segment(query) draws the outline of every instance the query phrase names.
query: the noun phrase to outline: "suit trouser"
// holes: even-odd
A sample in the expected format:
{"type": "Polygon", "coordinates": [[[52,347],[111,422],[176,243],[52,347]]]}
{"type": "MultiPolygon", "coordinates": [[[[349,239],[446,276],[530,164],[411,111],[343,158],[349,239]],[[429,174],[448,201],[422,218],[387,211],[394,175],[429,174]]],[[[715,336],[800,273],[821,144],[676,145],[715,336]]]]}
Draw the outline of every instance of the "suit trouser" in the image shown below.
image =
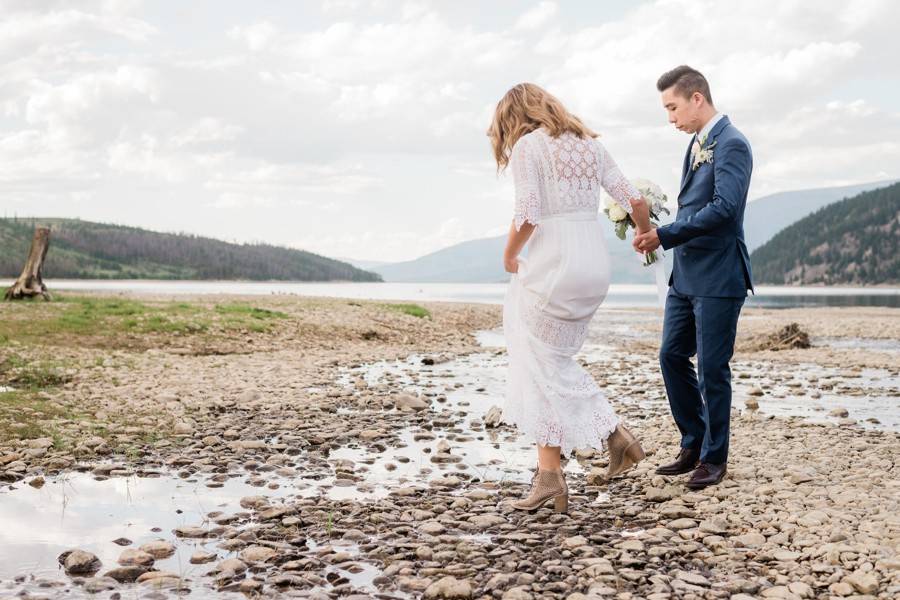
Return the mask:
{"type": "Polygon", "coordinates": [[[685,296],[670,288],[666,301],[662,343],[660,351],[660,364],[672,413],[682,436],[681,447],[701,450],[701,461],[716,464],[727,463],[730,431],[730,415],[732,394],[729,362],[733,354],[737,323],[745,298],[729,298],[685,296]],[[696,372],[690,358],[697,355],[696,372]]]}

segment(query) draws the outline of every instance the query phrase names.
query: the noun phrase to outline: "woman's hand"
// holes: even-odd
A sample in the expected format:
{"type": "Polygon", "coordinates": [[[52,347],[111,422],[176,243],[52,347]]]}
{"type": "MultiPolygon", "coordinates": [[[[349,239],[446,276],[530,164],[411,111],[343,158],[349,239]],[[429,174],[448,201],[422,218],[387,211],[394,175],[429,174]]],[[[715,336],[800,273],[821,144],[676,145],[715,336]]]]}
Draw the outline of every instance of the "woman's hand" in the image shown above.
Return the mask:
{"type": "Polygon", "coordinates": [[[648,202],[642,197],[641,198],[629,200],[633,210],[631,217],[636,226],[637,232],[638,234],[648,232],[651,228],[649,206],[648,202]]]}
{"type": "Polygon", "coordinates": [[[505,270],[509,273],[513,273],[513,274],[518,272],[518,261],[516,257],[511,257],[504,255],[503,260],[505,270]]]}

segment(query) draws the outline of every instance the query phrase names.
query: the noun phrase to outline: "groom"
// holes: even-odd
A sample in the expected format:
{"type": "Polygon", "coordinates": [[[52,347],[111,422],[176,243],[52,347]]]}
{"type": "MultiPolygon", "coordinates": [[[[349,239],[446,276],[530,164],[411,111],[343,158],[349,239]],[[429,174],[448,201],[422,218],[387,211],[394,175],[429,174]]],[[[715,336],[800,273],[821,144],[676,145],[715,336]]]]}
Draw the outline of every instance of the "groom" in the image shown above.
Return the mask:
{"type": "Polygon", "coordinates": [[[692,136],[684,159],[676,220],[671,223],[635,237],[633,244],[637,252],[674,248],[674,263],[666,301],[660,364],[672,413],[681,434],[681,450],[675,462],[658,467],[657,474],[676,475],[693,471],[686,487],[697,490],[719,483],[726,475],[732,390],[729,362],[733,354],[737,320],[748,290],[753,290],[749,257],[744,239],[743,220],[752,167],[752,154],[748,141],[713,104],[708,82],[701,73],[685,65],[663,74],[656,83],[671,124],[692,136]],[[689,359],[697,354],[697,372],[689,359]]]}

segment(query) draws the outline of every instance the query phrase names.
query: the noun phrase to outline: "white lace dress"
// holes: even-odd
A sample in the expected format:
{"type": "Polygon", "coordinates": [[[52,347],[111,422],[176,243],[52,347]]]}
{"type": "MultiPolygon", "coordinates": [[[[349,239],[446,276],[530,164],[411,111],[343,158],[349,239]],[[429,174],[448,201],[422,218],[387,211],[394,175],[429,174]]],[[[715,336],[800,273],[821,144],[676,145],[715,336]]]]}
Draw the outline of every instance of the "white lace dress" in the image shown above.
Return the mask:
{"type": "Polygon", "coordinates": [[[573,358],[583,345],[591,318],[604,299],[609,287],[611,264],[598,212],[603,188],[628,212],[633,211],[628,200],[640,197],[599,142],[592,138],[582,139],[568,132],[555,139],[541,129],[523,136],[512,149],[511,165],[515,186],[515,225],[518,230],[525,221],[537,225],[527,245],[527,257],[520,258],[518,273],[512,275],[505,300],[503,318],[509,363],[507,395],[502,418],[540,445],[560,446],[564,456],[574,449],[592,447],[600,450],[619,419],[595,381],[573,358]]]}

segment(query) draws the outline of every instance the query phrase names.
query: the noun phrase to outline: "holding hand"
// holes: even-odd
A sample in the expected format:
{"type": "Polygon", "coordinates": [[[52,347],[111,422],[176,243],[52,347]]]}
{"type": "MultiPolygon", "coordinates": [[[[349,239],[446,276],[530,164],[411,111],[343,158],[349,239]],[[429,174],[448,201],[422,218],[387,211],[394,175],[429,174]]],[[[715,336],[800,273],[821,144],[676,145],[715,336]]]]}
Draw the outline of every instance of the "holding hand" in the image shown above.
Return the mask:
{"type": "Polygon", "coordinates": [[[636,233],[633,240],[632,245],[636,252],[641,253],[647,253],[656,250],[660,245],[660,240],[659,240],[656,228],[651,228],[649,231],[636,233]]]}

